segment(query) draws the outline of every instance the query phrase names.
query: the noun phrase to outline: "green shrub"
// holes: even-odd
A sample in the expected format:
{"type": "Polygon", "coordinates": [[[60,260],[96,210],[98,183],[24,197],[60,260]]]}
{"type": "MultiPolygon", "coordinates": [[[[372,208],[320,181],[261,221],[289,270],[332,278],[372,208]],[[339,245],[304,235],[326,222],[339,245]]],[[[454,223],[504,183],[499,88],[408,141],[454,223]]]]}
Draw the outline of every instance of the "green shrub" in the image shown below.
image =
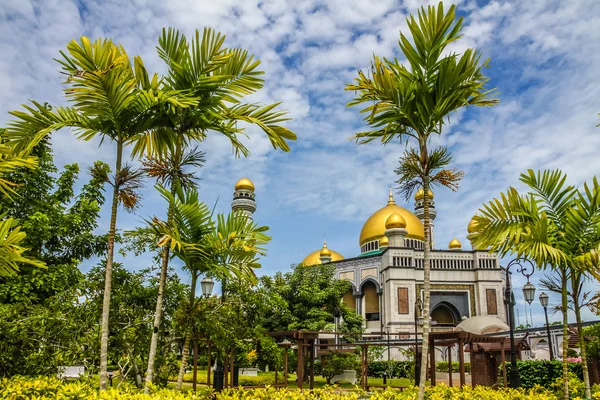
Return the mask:
{"type": "MultiPolygon", "coordinates": [[[[558,360],[550,361],[529,360],[517,362],[520,374],[522,387],[527,388],[533,388],[536,384],[547,388],[557,379],[562,379],[562,362],[558,360]]],[[[568,364],[569,372],[581,380],[583,379],[582,363],[573,362],[568,364]]],[[[511,365],[508,360],[506,363],[507,371],[507,376],[510,376],[511,365]]],[[[499,381],[502,381],[502,366],[500,363],[499,368],[499,381]]]]}
{"type": "Polygon", "coordinates": [[[388,374],[391,368],[392,373],[391,377],[402,378],[412,378],[414,371],[414,361],[375,361],[368,364],[368,369],[367,373],[369,377],[382,378],[386,372],[388,374]],[[390,363],[392,366],[390,369],[390,363]]]}
{"type": "MultiPolygon", "coordinates": [[[[449,372],[448,363],[449,362],[437,362],[436,365],[436,371],[439,372],[449,372]]],[[[459,362],[452,362],[452,369],[453,373],[455,373],[459,372],[459,362]]],[[[471,372],[471,366],[469,362],[465,362],[464,365],[466,374],[471,372]]]]}
{"type": "MultiPolygon", "coordinates": [[[[210,390],[200,390],[195,394],[189,390],[181,392],[167,389],[154,390],[148,395],[144,395],[138,390],[128,385],[120,388],[111,388],[100,395],[98,389],[86,381],[64,382],[54,378],[33,378],[15,377],[0,380],[0,397],[14,400],[37,399],[41,398],[52,399],[131,400],[139,399],[150,400],[179,400],[206,399],[214,397],[210,390]]],[[[427,399],[498,400],[558,400],[557,395],[544,388],[538,386],[532,389],[503,389],[497,390],[480,386],[473,388],[466,386],[462,389],[455,387],[450,388],[443,385],[427,388],[426,393],[427,399]]],[[[228,389],[214,395],[215,400],[357,400],[362,397],[362,393],[358,391],[350,392],[340,391],[331,386],[323,389],[308,390],[286,389],[277,390],[272,388],[251,390],[235,389],[228,389]]],[[[414,387],[409,387],[402,392],[391,389],[370,393],[370,400],[407,400],[416,398],[418,389],[414,387]]],[[[592,397],[596,400],[600,398],[596,392],[592,397]]]]}

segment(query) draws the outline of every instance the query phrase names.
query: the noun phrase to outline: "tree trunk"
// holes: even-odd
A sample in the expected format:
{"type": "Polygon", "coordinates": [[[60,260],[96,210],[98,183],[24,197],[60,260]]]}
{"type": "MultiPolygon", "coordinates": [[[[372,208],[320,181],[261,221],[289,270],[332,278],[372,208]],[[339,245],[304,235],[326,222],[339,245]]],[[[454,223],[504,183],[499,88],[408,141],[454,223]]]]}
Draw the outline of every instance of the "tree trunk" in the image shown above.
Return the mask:
{"type": "Polygon", "coordinates": [[[121,169],[123,146],[122,140],[117,140],[117,154],[114,185],[109,232],[108,237],[108,248],[106,265],[105,270],[105,285],[103,299],[101,329],[100,369],[99,373],[100,379],[100,390],[106,390],[108,382],[107,372],[108,360],[108,345],[109,323],[110,299],[112,287],[112,274],[114,251],[118,205],[119,197],[118,199],[119,189],[117,182],[121,169]]]}
{"type": "MultiPolygon", "coordinates": [[[[177,391],[182,389],[183,380],[187,364],[187,360],[189,356],[189,348],[190,348],[193,331],[193,323],[194,323],[193,319],[189,321],[187,329],[186,329],[184,345],[182,355],[182,359],[179,373],[176,387],[177,391]]],[[[196,285],[197,279],[197,273],[192,271],[192,277],[190,297],[189,299],[190,307],[192,306],[195,298],[196,285]]]]}
{"type": "Polygon", "coordinates": [[[586,348],[581,317],[579,300],[581,284],[580,280],[582,275],[579,275],[577,279],[574,275],[577,272],[571,271],[572,277],[571,281],[572,285],[573,303],[576,319],[578,334],[578,338],[582,362],[583,376],[585,388],[585,399],[591,399],[591,391],[587,361],[586,348]]]}
{"type": "MultiPolygon", "coordinates": [[[[423,256],[423,260],[424,283],[423,288],[424,292],[423,307],[422,348],[420,377],[418,399],[423,400],[424,396],[428,361],[429,339],[429,332],[430,326],[429,322],[430,308],[430,250],[431,242],[429,212],[429,177],[427,176],[423,179],[424,203],[424,228],[425,242],[423,256]]],[[[421,157],[427,156],[427,150],[425,146],[421,147],[421,157]]],[[[435,366],[431,366],[433,375],[435,372],[435,366]]],[[[419,296],[418,292],[415,296],[419,296]]],[[[433,348],[431,351],[435,351],[433,348]]]]}
{"type": "Polygon", "coordinates": [[[569,400],[568,373],[567,352],[568,354],[568,310],[567,287],[568,283],[566,275],[566,271],[561,271],[562,285],[562,303],[563,325],[563,349],[562,353],[563,371],[563,382],[564,400],[569,400]]]}
{"type": "MultiPolygon", "coordinates": [[[[157,299],[153,329],[148,359],[148,364],[144,392],[148,395],[153,378],[153,373],[161,322],[162,320],[164,294],[166,290],[166,281],[168,270],[170,247],[164,246],[162,255],[161,271],[157,299]]],[[[182,150],[182,136],[180,133],[177,138],[174,158],[180,163],[182,150]]],[[[171,177],[171,194],[174,194],[178,183],[177,175],[171,177]]],[[[167,223],[171,225],[172,219],[172,208],[169,204],[167,215],[167,223]]]]}

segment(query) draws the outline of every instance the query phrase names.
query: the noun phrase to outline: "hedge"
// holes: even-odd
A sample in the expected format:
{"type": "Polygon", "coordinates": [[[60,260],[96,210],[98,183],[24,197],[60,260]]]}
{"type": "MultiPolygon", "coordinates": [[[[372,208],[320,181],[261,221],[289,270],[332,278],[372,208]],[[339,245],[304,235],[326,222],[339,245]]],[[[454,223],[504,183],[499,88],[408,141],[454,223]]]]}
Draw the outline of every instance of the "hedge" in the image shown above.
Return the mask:
{"type": "MultiPolygon", "coordinates": [[[[441,372],[449,372],[448,363],[449,362],[437,362],[436,365],[436,371],[441,372]]],[[[459,362],[452,362],[452,369],[453,373],[458,373],[459,371],[459,362]]],[[[464,365],[466,374],[471,372],[471,366],[469,362],[465,362],[464,365]]]]}
{"type": "MultiPolygon", "coordinates": [[[[522,387],[527,388],[532,388],[536,385],[547,387],[552,384],[558,379],[562,379],[563,366],[560,360],[549,361],[531,360],[519,361],[517,363],[519,369],[522,387]]],[[[583,380],[583,372],[581,362],[568,363],[569,372],[574,374],[578,379],[583,380]]],[[[508,360],[506,363],[507,371],[507,377],[510,377],[511,365],[508,360]]],[[[500,363],[499,368],[499,381],[502,382],[502,366],[500,363]]]]}
{"type": "Polygon", "coordinates": [[[384,374],[390,372],[390,362],[392,365],[392,377],[401,378],[412,378],[414,371],[414,361],[375,361],[368,364],[368,371],[367,373],[369,377],[382,378],[384,374]]]}
{"type": "MultiPolygon", "coordinates": [[[[356,400],[364,397],[364,393],[358,391],[350,392],[337,390],[333,387],[311,390],[285,389],[277,390],[272,388],[247,390],[239,389],[228,389],[220,393],[213,394],[210,390],[205,389],[199,390],[196,394],[189,390],[181,392],[168,389],[153,390],[147,395],[129,385],[125,385],[120,388],[111,388],[105,392],[99,393],[98,389],[86,381],[65,382],[51,377],[34,378],[14,377],[10,379],[0,379],[0,398],[19,400],[36,398],[59,399],[122,400],[156,400],[160,399],[175,400],[206,399],[225,400],[356,400]]],[[[511,389],[507,388],[498,390],[479,386],[474,389],[467,385],[462,389],[455,387],[451,388],[441,385],[426,389],[426,399],[498,400],[559,400],[556,394],[545,388],[538,386],[532,389],[511,389]]],[[[369,393],[370,400],[407,400],[416,398],[418,389],[414,387],[409,387],[402,392],[391,389],[369,393]]],[[[596,386],[592,398],[596,400],[600,400],[600,392],[596,386]]]]}

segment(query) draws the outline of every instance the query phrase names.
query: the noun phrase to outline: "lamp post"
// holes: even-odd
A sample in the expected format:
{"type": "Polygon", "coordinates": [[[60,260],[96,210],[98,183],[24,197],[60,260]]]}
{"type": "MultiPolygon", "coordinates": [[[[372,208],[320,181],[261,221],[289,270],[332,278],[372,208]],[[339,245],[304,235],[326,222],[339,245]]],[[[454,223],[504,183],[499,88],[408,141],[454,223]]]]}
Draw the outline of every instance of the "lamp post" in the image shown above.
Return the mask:
{"type": "MultiPolygon", "coordinates": [[[[217,366],[214,373],[214,380],[213,384],[216,391],[222,390],[223,386],[223,368],[219,361],[221,359],[217,358],[217,366]]],[[[211,296],[214,288],[214,283],[213,279],[209,277],[204,277],[201,282],[201,288],[203,297],[207,298],[211,296]]],[[[195,389],[197,369],[197,352],[194,357],[194,391],[195,389]]],[[[197,346],[195,346],[195,350],[197,351],[197,346]]]]}
{"type": "Polygon", "coordinates": [[[415,332],[415,386],[419,386],[420,382],[421,357],[419,357],[418,346],[418,326],[424,325],[423,324],[422,307],[422,303],[421,299],[418,295],[415,302],[414,312],[415,332]]]}
{"type": "Polygon", "coordinates": [[[547,335],[548,339],[549,353],[550,360],[554,360],[552,342],[549,324],[548,318],[547,309],[549,302],[549,296],[544,292],[542,292],[539,297],[540,303],[544,309],[546,324],[547,335]]]}
{"type": "Polygon", "coordinates": [[[524,298],[530,305],[533,300],[535,293],[535,289],[534,285],[530,283],[529,279],[535,269],[533,264],[529,260],[522,258],[514,259],[507,265],[506,270],[507,277],[504,301],[509,313],[510,340],[511,348],[511,361],[510,384],[512,388],[520,387],[520,374],[517,363],[517,354],[514,337],[514,304],[512,301],[512,287],[510,275],[510,271],[511,267],[516,266],[518,274],[520,273],[527,278],[527,282],[523,289],[524,298]]]}

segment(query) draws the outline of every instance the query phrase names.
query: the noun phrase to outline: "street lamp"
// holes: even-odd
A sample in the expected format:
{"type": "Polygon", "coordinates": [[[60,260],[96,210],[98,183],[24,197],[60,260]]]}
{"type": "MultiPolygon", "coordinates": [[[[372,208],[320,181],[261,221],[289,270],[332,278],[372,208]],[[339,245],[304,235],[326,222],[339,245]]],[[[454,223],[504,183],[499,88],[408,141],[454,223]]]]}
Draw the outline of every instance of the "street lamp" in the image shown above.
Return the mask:
{"type": "Polygon", "coordinates": [[[209,277],[204,277],[206,278],[202,279],[201,284],[202,293],[204,297],[208,297],[211,296],[214,286],[214,281],[209,277]]]}
{"type": "Polygon", "coordinates": [[[509,313],[510,340],[511,348],[511,362],[510,385],[513,388],[520,387],[520,375],[517,364],[517,354],[514,337],[514,302],[512,302],[512,289],[510,273],[510,268],[516,265],[517,267],[517,272],[520,273],[527,278],[527,282],[523,289],[523,293],[526,301],[530,304],[533,300],[535,293],[535,287],[530,283],[529,279],[535,269],[533,264],[528,260],[523,258],[519,258],[511,261],[506,268],[506,277],[507,275],[504,301],[509,313]]]}
{"type": "Polygon", "coordinates": [[[546,323],[546,327],[548,340],[549,352],[550,360],[554,359],[552,343],[549,323],[548,318],[547,309],[549,302],[549,296],[544,292],[542,292],[539,297],[540,302],[544,310],[546,323]]]}
{"type": "Polygon", "coordinates": [[[418,346],[418,326],[422,326],[423,324],[422,307],[422,303],[421,298],[417,295],[414,308],[415,335],[415,386],[419,386],[420,382],[420,376],[421,358],[419,357],[418,346]]]}

